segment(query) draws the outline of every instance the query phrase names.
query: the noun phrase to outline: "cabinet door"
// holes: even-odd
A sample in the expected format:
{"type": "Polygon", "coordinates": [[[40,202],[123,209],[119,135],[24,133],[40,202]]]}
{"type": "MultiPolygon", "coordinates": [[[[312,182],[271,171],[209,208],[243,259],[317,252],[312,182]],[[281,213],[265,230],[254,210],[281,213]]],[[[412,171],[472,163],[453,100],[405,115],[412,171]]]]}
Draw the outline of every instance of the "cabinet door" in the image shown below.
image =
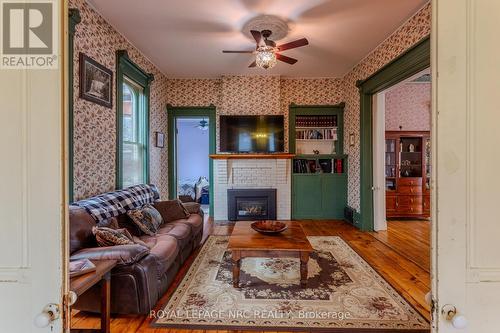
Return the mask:
{"type": "Polygon", "coordinates": [[[321,218],[330,219],[328,218],[343,219],[344,213],[344,209],[347,205],[347,193],[343,190],[347,188],[347,181],[345,176],[339,175],[324,174],[320,176],[321,180],[321,192],[322,214],[321,218]]]}
{"type": "Polygon", "coordinates": [[[317,218],[321,217],[322,205],[321,194],[322,190],[321,179],[318,175],[298,175],[294,175],[293,188],[293,219],[308,218],[317,218]]]}

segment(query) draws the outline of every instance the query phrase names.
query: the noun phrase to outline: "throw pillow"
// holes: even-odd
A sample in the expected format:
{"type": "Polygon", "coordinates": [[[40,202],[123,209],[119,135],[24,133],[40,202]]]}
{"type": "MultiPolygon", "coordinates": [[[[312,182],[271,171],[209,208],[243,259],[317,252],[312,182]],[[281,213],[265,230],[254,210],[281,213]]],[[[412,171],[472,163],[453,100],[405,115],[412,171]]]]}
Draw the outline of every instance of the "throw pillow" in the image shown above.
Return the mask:
{"type": "Polygon", "coordinates": [[[185,207],[189,214],[199,214],[201,209],[201,205],[199,203],[193,202],[184,202],[181,204],[185,207]]]}
{"type": "Polygon", "coordinates": [[[127,214],[132,220],[141,230],[141,231],[150,236],[154,236],[163,222],[162,216],[151,204],[147,204],[139,209],[131,210],[127,211],[127,214]]]}
{"type": "Polygon", "coordinates": [[[153,205],[161,215],[165,222],[171,222],[176,220],[188,218],[190,214],[184,206],[179,200],[169,200],[165,201],[160,201],[153,204],[153,205]]]}
{"type": "Polygon", "coordinates": [[[116,217],[113,217],[106,219],[97,223],[97,226],[100,227],[105,227],[113,229],[118,229],[120,228],[116,217]]]}
{"type": "Polygon", "coordinates": [[[96,227],[98,226],[92,228],[92,231],[96,237],[98,245],[104,247],[108,246],[123,245],[129,245],[134,244],[132,237],[126,229],[113,229],[106,227],[96,227]]]}

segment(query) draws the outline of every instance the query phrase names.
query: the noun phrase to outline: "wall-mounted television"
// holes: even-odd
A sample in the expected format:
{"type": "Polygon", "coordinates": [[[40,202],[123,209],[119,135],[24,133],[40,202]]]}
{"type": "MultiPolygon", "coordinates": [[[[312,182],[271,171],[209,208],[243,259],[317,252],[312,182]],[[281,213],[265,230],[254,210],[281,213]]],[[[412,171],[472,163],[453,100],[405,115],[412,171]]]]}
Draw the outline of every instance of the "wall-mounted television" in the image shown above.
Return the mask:
{"type": "Polygon", "coordinates": [[[281,115],[264,115],[260,116],[220,116],[220,152],[243,153],[275,153],[284,151],[284,117],[281,115]]]}

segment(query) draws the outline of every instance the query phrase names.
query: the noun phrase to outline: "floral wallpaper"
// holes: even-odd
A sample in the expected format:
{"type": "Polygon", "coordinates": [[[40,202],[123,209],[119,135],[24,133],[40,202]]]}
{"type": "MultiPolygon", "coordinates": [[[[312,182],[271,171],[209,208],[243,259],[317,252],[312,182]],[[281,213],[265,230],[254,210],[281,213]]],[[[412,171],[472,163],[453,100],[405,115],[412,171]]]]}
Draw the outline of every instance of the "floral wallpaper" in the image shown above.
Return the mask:
{"type": "Polygon", "coordinates": [[[151,132],[150,143],[151,182],[157,185],[163,197],[167,194],[167,183],[168,179],[166,171],[162,166],[167,164],[167,149],[154,148],[154,131],[166,132],[167,117],[164,111],[166,103],[167,89],[167,81],[165,76],[134,47],[83,0],[69,0],[69,8],[76,8],[80,10],[81,21],[76,27],[74,42],[74,87],[74,199],[77,200],[108,191],[113,190],[115,186],[116,124],[116,102],[115,89],[113,89],[113,108],[107,108],[79,98],[79,53],[83,52],[112,71],[115,79],[115,50],[126,49],[130,58],[146,71],[153,74],[155,78],[151,86],[150,99],[151,103],[150,116],[150,128],[151,132]]]}
{"type": "Polygon", "coordinates": [[[359,211],[360,209],[360,134],[360,95],[355,81],[365,79],[421,40],[430,34],[431,26],[431,5],[428,3],[360,62],[349,72],[343,78],[343,98],[346,104],[345,111],[345,138],[344,142],[349,142],[348,138],[350,133],[355,134],[355,146],[345,145],[345,152],[349,155],[348,188],[348,204],[359,211]]]}
{"type": "MultiPolygon", "coordinates": [[[[348,204],[359,211],[360,160],[359,137],[360,121],[359,92],[355,82],[369,76],[419,41],[430,34],[430,4],[426,5],[369,54],[342,78],[282,78],[278,76],[224,76],[214,79],[193,78],[189,79],[166,78],[136,49],[131,45],[82,0],[70,0],[70,7],[79,7],[83,21],[78,25],[75,40],[75,92],[78,91],[78,51],[83,52],[114,71],[114,52],[118,49],[128,49],[130,57],[142,67],[155,75],[151,96],[151,133],[160,130],[167,133],[165,105],[169,104],[176,106],[204,106],[215,105],[217,114],[284,114],[287,121],[289,103],[302,105],[325,105],[345,102],[345,153],[349,154],[349,178],[348,204]],[[355,145],[350,147],[347,143],[350,132],[355,135],[355,145]],[[267,96],[266,104],[261,103],[263,96],[267,96]]],[[[75,98],[75,198],[80,198],[113,189],[115,169],[115,109],[108,109],[79,99],[77,92],[75,98]]],[[[151,147],[151,181],[158,185],[163,197],[167,192],[167,150],[151,147]]]]}
{"type": "Polygon", "coordinates": [[[196,78],[192,79],[177,79],[167,78],[166,97],[167,103],[173,106],[207,106],[211,105],[220,106],[221,96],[221,79],[200,79],[196,78]]]}
{"type": "Polygon", "coordinates": [[[385,95],[385,126],[387,131],[430,131],[431,121],[431,83],[413,83],[409,82],[401,85],[389,91],[385,95]]]}
{"type": "Polygon", "coordinates": [[[276,114],[280,114],[280,77],[272,75],[266,76],[222,76],[222,89],[220,114],[240,114],[251,115],[276,114]]]}

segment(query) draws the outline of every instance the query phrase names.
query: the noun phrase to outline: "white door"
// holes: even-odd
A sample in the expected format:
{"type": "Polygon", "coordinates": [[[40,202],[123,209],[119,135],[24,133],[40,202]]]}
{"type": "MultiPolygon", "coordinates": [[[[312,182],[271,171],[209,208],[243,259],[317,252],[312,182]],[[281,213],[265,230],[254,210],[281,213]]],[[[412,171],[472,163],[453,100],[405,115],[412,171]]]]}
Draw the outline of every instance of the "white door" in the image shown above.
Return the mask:
{"type": "Polygon", "coordinates": [[[433,293],[437,303],[437,327],[439,333],[460,332],[456,327],[469,323],[461,332],[490,333],[499,331],[500,297],[500,222],[499,214],[500,198],[500,110],[499,102],[500,80],[500,46],[498,32],[500,28],[500,1],[486,0],[433,0],[432,70],[433,74],[433,137],[434,165],[435,187],[438,191],[432,191],[434,224],[434,253],[438,258],[433,264],[433,293]],[[447,304],[454,306],[457,311],[454,324],[441,314],[441,309],[447,304]]]}
{"type": "Polygon", "coordinates": [[[385,91],[373,95],[373,179],[374,187],[373,185],[374,228],[375,231],[380,231],[387,230],[386,208],[385,175],[385,109],[385,91]]]}
{"type": "MultiPolygon", "coordinates": [[[[63,290],[63,253],[62,249],[64,205],[63,157],[64,137],[63,128],[62,75],[63,63],[59,63],[58,69],[0,69],[0,229],[0,331],[12,333],[45,332],[62,332],[62,319],[55,320],[45,328],[39,328],[34,325],[34,320],[44,309],[46,305],[52,303],[61,306],[63,290]]],[[[62,17],[61,10],[61,1],[53,11],[53,19],[57,21],[54,44],[56,54],[62,59],[58,41],[62,17]]],[[[34,11],[29,24],[38,24],[40,16],[34,11]]],[[[23,26],[14,24],[12,29],[22,30],[23,26]]]]}

